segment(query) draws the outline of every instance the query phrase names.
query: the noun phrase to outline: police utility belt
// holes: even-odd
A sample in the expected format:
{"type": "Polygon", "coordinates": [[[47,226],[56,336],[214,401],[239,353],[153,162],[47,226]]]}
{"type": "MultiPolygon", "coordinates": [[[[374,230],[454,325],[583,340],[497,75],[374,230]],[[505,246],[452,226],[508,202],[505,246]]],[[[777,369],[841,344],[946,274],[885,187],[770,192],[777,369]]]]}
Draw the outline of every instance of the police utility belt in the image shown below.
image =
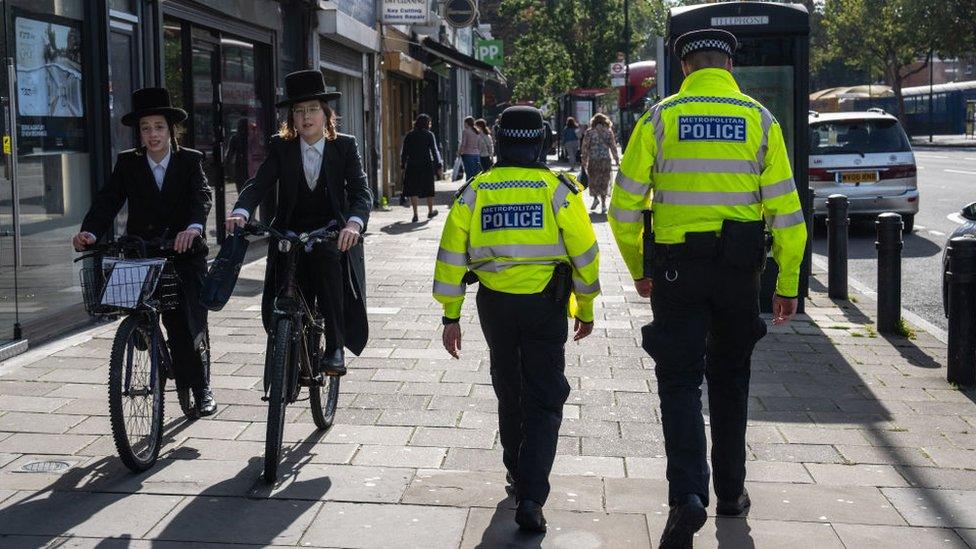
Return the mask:
{"type": "Polygon", "coordinates": [[[644,239],[643,243],[644,263],[644,277],[651,278],[654,268],[663,267],[669,269],[664,275],[673,281],[678,273],[670,269],[679,263],[686,261],[717,260],[727,266],[738,269],[753,271],[761,271],[764,267],[768,251],[771,246],[771,239],[765,230],[765,226],[763,220],[747,221],[724,220],[720,235],[710,232],[690,232],[685,234],[685,242],[677,244],[659,244],[655,242],[650,210],[645,210],[644,215],[644,239]]]}
{"type": "MultiPolygon", "coordinates": [[[[557,303],[564,303],[569,299],[572,289],[572,268],[568,263],[562,262],[555,263],[552,277],[540,294],[551,299],[557,303]]],[[[479,281],[476,274],[472,271],[468,271],[462,279],[463,283],[469,285],[477,283],[479,281]]],[[[500,293],[485,286],[481,285],[478,292],[495,293],[500,293]]]]}

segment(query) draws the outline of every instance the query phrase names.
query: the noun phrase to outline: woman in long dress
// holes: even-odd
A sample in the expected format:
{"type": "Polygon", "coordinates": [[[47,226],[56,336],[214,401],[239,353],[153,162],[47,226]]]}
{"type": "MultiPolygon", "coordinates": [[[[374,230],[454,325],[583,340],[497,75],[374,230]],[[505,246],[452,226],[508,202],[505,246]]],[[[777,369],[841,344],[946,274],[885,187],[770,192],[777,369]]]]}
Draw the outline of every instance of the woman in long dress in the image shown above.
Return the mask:
{"type": "Polygon", "coordinates": [[[606,201],[608,193],[612,167],[611,159],[619,165],[619,156],[611,122],[607,116],[601,113],[592,117],[590,124],[590,129],[585,133],[582,143],[582,165],[587,175],[590,195],[594,198],[590,210],[596,210],[597,206],[601,205],[601,213],[606,214],[606,201]]]}

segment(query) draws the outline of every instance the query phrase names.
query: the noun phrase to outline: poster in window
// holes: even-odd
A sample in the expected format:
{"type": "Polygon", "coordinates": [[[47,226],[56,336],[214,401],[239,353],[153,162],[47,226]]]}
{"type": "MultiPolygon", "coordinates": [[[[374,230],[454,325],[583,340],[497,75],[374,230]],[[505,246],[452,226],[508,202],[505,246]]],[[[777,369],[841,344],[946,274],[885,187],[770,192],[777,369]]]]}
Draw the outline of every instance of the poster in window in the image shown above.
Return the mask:
{"type": "Polygon", "coordinates": [[[17,15],[14,22],[17,83],[17,109],[19,117],[19,146],[24,153],[54,153],[85,150],[83,77],[82,68],[82,35],[80,22],[53,16],[30,14],[29,16],[17,15]]]}

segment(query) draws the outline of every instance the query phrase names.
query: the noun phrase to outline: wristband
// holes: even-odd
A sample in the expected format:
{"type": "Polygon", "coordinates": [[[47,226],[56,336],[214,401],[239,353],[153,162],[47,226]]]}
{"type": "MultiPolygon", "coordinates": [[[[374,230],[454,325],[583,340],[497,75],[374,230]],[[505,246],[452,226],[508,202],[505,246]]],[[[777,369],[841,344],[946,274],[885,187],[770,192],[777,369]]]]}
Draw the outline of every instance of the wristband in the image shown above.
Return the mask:
{"type": "Polygon", "coordinates": [[[442,318],[442,324],[446,326],[450,324],[458,324],[460,319],[458,318],[452,318],[454,319],[444,316],[442,318]]]}

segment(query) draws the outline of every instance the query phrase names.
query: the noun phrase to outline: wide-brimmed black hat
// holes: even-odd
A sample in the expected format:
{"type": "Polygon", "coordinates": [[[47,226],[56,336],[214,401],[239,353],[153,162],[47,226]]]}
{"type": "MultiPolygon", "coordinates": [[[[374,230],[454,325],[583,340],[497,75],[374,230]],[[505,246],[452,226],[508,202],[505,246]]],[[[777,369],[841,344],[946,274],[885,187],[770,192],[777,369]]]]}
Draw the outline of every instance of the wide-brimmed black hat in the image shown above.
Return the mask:
{"type": "Polygon", "coordinates": [[[541,112],[537,108],[526,106],[514,106],[505,109],[500,116],[494,128],[498,139],[512,142],[531,143],[543,142],[546,132],[541,112]]]}
{"type": "Polygon", "coordinates": [[[342,93],[326,91],[324,78],[321,72],[317,70],[301,70],[285,75],[285,99],[277,103],[277,107],[285,107],[300,102],[314,100],[328,101],[340,98],[342,93]]]}
{"type": "Polygon", "coordinates": [[[164,88],[150,87],[140,89],[133,92],[131,97],[133,107],[133,111],[124,115],[121,120],[122,124],[129,126],[136,126],[142,117],[154,115],[163,115],[172,125],[187,119],[187,114],[184,110],[172,106],[168,90],[164,88]]]}
{"type": "Polygon", "coordinates": [[[681,60],[693,53],[710,50],[724,53],[732,58],[738,47],[738,41],[732,32],[720,29],[704,29],[685,33],[674,39],[673,52],[681,60]]]}

